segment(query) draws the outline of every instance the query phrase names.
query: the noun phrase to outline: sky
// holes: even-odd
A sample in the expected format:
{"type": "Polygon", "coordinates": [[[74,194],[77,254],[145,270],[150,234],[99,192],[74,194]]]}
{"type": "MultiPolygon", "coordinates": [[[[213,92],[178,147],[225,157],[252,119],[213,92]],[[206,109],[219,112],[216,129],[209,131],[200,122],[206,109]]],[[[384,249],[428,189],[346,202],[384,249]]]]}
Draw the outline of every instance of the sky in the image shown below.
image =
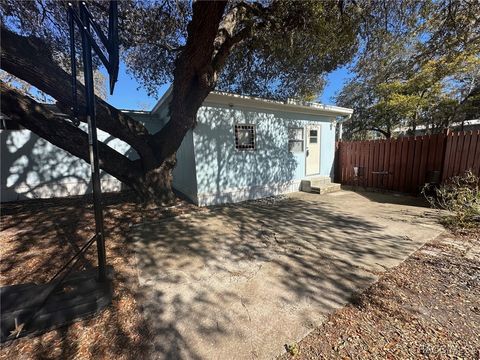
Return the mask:
{"type": "MultiPolygon", "coordinates": [[[[157,99],[154,97],[148,96],[148,94],[132,76],[126,72],[126,67],[124,63],[120,63],[118,80],[115,86],[114,93],[113,95],[107,94],[107,102],[115,107],[119,109],[140,110],[151,110],[156,103],[157,99]]],[[[168,87],[169,86],[163,86],[159,91],[158,100],[168,87]]],[[[105,75],[108,85],[108,75],[105,69],[101,68],[101,72],[105,75]]]]}
{"type": "Polygon", "coordinates": [[[339,92],[345,84],[352,76],[351,72],[344,66],[330,73],[327,77],[327,84],[321,96],[316,100],[324,104],[335,105],[334,98],[337,92],[339,92]]]}
{"type": "MultiPolygon", "coordinates": [[[[119,109],[142,110],[151,110],[159,99],[167,89],[168,85],[162,86],[159,90],[158,97],[150,97],[147,93],[131,75],[127,73],[125,65],[121,63],[119,71],[118,81],[115,87],[114,95],[108,95],[107,100],[110,104],[119,109]]],[[[334,95],[340,90],[351,75],[346,67],[342,67],[331,73],[327,77],[327,84],[322,94],[317,100],[324,104],[334,104],[334,95]]],[[[108,80],[108,75],[103,71],[105,76],[108,80]]]]}

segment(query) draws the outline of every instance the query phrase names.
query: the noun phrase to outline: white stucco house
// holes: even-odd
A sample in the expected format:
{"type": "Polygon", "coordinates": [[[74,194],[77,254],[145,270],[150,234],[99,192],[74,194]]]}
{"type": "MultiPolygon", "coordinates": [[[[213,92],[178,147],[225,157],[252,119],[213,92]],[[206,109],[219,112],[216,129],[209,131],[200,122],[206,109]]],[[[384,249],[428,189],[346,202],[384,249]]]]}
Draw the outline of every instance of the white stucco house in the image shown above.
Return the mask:
{"type": "MultiPolygon", "coordinates": [[[[173,188],[199,206],[240,201],[290,192],[299,191],[301,180],[316,178],[330,179],[333,173],[336,124],[351,116],[351,109],[325,105],[290,101],[282,102],[217,92],[213,92],[207,98],[197,115],[197,127],[187,133],[177,154],[177,164],[173,173],[173,188]]],[[[91,191],[88,164],[38,137],[28,130],[1,130],[1,202],[30,198],[45,198],[78,195],[91,191]]],[[[151,111],[124,111],[145,125],[151,133],[159,131],[168,121],[168,107],[171,91],[167,91],[151,111]]],[[[132,158],[137,154],[125,143],[99,130],[99,139],[115,149],[132,158]]],[[[102,191],[121,191],[122,183],[104,172],[102,176],[102,191]]]]}

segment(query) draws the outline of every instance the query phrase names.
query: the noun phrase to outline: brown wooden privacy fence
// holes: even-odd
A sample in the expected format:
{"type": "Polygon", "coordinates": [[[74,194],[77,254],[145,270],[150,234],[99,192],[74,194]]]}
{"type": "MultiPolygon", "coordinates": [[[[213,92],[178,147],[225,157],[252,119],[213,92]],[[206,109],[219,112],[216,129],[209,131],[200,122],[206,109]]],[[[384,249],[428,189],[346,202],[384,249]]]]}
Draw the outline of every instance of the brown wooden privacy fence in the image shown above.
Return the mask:
{"type": "Polygon", "coordinates": [[[447,132],[438,134],[385,140],[342,142],[336,142],[336,169],[335,173],[336,181],[345,185],[360,186],[412,193],[417,193],[425,183],[434,179],[441,181],[469,170],[480,176],[480,131],[460,132],[447,132]]]}

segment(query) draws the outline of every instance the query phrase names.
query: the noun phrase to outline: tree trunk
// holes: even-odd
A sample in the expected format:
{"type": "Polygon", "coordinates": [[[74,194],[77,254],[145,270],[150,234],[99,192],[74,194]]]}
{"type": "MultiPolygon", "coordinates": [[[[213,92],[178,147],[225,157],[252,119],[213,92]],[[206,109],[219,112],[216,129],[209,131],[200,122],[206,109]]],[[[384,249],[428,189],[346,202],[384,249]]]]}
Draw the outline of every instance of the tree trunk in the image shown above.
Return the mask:
{"type": "Polygon", "coordinates": [[[172,202],[175,198],[172,188],[172,162],[164,161],[161,166],[145,173],[140,177],[135,179],[131,185],[141,196],[146,202],[167,204],[172,202]]]}
{"type": "Polygon", "coordinates": [[[192,19],[188,26],[187,41],[184,48],[177,58],[175,64],[174,77],[170,107],[170,120],[160,132],[154,135],[154,142],[161,151],[161,157],[167,159],[173,159],[176,151],[179,147],[186,133],[196,125],[196,116],[198,110],[207,96],[215,87],[218,75],[212,66],[215,48],[214,44],[225,7],[226,1],[213,1],[208,2],[194,2],[192,19]]]}

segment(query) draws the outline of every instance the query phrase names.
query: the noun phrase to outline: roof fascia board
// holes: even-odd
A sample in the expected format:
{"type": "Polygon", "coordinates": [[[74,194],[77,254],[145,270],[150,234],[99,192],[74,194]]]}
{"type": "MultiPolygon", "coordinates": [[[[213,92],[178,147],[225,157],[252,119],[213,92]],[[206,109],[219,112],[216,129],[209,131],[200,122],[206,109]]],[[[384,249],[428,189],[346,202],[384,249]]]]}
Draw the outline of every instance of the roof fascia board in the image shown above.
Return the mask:
{"type": "Polygon", "coordinates": [[[170,86],[158,101],[151,111],[152,114],[156,112],[163,104],[165,102],[170,98],[172,91],[172,86],[170,86]]]}
{"type": "MultiPolygon", "coordinates": [[[[201,106],[217,105],[236,106],[240,106],[258,109],[263,109],[277,111],[282,111],[312,115],[339,116],[348,116],[353,113],[353,109],[346,108],[328,105],[319,105],[324,107],[322,108],[318,108],[310,106],[280,102],[271,100],[217,92],[211,92],[207,97],[201,106]]],[[[152,114],[158,111],[159,108],[166,102],[170,100],[172,90],[172,86],[170,86],[151,111],[152,114]]]]}
{"type": "Polygon", "coordinates": [[[323,115],[327,116],[338,115],[343,116],[352,114],[354,110],[350,109],[332,106],[324,106],[324,108],[317,108],[310,106],[291,104],[275,101],[271,101],[263,99],[240,96],[212,92],[207,97],[202,106],[216,105],[237,106],[278,111],[282,111],[294,113],[299,113],[311,115],[323,115]]]}

